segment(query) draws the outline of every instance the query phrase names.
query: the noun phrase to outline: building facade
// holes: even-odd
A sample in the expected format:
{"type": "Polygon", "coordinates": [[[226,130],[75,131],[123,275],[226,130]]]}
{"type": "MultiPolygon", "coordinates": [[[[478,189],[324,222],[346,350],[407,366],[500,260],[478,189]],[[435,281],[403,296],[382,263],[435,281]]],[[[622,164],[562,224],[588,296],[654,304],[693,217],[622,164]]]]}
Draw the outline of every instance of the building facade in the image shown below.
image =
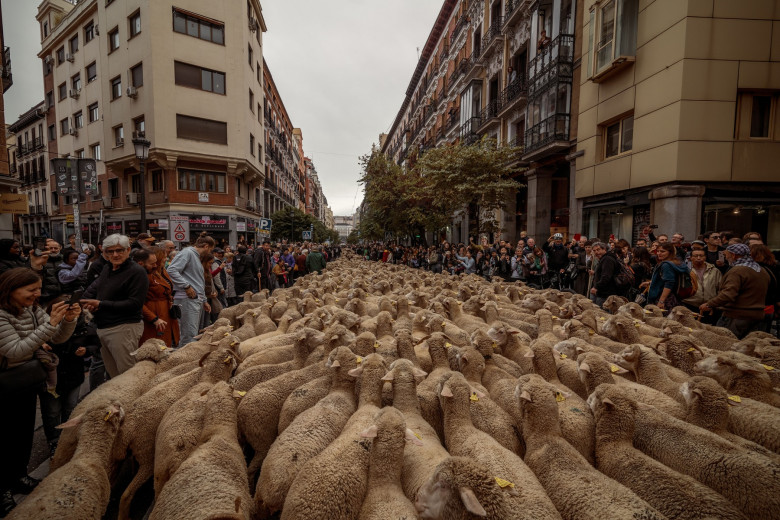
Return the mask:
{"type": "MultiPolygon", "coordinates": [[[[188,1],[185,8],[166,0],[84,0],[72,3],[64,0],[44,0],[38,8],[44,85],[44,136],[49,158],[70,156],[96,159],[100,196],[81,201],[82,234],[93,239],[117,232],[140,233],[139,194],[145,192],[149,231],[158,238],[170,238],[170,216],[189,216],[191,234],[205,231],[235,244],[237,228],[244,228],[250,237],[264,211],[266,158],[264,150],[265,119],[261,113],[263,106],[262,34],[266,29],[258,0],[248,0],[244,6],[197,0],[188,1]],[[131,139],[142,134],[152,143],[146,167],[146,185],[142,185],[131,139]]],[[[58,193],[54,179],[49,179],[52,237],[63,238],[73,231],[71,197],[58,193]]]]}
{"type": "Polygon", "coordinates": [[[345,242],[347,238],[355,227],[354,223],[354,219],[351,215],[349,216],[334,216],[334,229],[338,231],[341,242],[345,242]]]}
{"type": "MultiPolygon", "coordinates": [[[[17,202],[19,198],[15,192],[20,183],[11,171],[12,164],[9,160],[9,149],[7,139],[8,133],[6,125],[4,99],[0,94],[0,123],[4,131],[0,133],[0,238],[12,238],[19,229],[14,226],[18,219],[14,216],[25,211],[18,206],[26,207],[26,203],[21,205],[17,202]]],[[[10,89],[13,83],[10,48],[5,46],[5,39],[2,24],[3,20],[2,13],[2,6],[0,6],[0,91],[4,94],[10,89]]]]}
{"type": "MultiPolygon", "coordinates": [[[[484,137],[494,138],[500,145],[514,145],[522,150],[515,163],[524,174],[518,180],[525,185],[505,202],[505,209],[496,215],[503,230],[501,237],[512,241],[523,230],[538,236],[569,230],[573,160],[570,156],[575,149],[576,127],[572,120],[572,113],[576,114],[581,39],[576,30],[582,0],[445,0],[430,33],[407,90],[405,99],[386,137],[381,140],[380,149],[400,164],[409,164],[429,147],[458,142],[469,144],[484,137]]],[[[467,209],[448,229],[446,239],[453,241],[466,241],[475,234],[467,209]]]]}
{"type": "Polygon", "coordinates": [[[583,213],[582,233],[592,236],[636,236],[642,226],[653,223],[666,233],[682,232],[688,240],[707,230],[732,231],[739,236],[749,231],[760,231],[771,248],[780,250],[780,116],[777,105],[780,100],[780,4],[775,1],[752,2],[659,0],[648,2],[633,0],[587,0],[582,25],[588,44],[582,59],[575,193],[583,213]]]}

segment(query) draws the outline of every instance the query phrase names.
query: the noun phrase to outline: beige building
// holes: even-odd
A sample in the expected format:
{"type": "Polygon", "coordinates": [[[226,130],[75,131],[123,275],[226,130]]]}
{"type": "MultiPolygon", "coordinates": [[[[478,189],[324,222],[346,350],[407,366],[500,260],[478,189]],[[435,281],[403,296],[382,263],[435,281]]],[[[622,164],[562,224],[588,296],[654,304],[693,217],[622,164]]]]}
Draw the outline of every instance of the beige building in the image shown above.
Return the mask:
{"type": "MultiPolygon", "coordinates": [[[[251,236],[262,213],[265,178],[262,53],[262,34],[266,29],[259,0],[247,0],[246,4],[195,0],[179,3],[163,0],[83,0],[77,3],[63,0],[44,0],[38,10],[42,47],[39,55],[44,65],[46,136],[50,157],[74,156],[97,159],[100,195],[82,205],[82,230],[85,236],[117,232],[140,233],[139,194],[145,192],[149,229],[158,238],[169,238],[170,216],[189,216],[192,235],[202,230],[235,244],[237,227],[251,236]],[[151,143],[145,183],[142,187],[132,139],[142,131],[151,143]]],[[[54,179],[51,183],[52,230],[55,237],[63,237],[73,230],[71,198],[58,193],[54,179]]]]}
{"type": "Polygon", "coordinates": [[[732,231],[739,236],[749,231],[760,231],[772,249],[780,249],[780,119],[778,105],[780,90],[780,0],[586,0],[582,28],[586,39],[581,74],[575,192],[583,217],[582,234],[604,238],[612,234],[631,239],[644,224],[657,224],[662,233],[682,232],[689,241],[706,230],[732,231]]]}

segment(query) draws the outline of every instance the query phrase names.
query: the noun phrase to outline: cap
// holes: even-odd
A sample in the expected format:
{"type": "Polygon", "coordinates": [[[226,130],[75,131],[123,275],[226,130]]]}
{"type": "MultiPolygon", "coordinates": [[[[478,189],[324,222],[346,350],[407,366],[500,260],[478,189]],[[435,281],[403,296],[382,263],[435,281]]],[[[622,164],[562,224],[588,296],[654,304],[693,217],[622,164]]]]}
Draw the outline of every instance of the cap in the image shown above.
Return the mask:
{"type": "Polygon", "coordinates": [[[730,252],[735,255],[740,256],[750,256],[750,249],[747,244],[741,243],[734,243],[736,244],[729,245],[726,249],[726,251],[730,252]]]}
{"type": "Polygon", "coordinates": [[[706,247],[706,243],[703,241],[699,240],[695,240],[691,242],[692,245],[696,245],[704,247],[706,247]]]}
{"type": "Polygon", "coordinates": [[[154,237],[146,233],[141,233],[136,236],[136,241],[155,241],[154,237]]]}

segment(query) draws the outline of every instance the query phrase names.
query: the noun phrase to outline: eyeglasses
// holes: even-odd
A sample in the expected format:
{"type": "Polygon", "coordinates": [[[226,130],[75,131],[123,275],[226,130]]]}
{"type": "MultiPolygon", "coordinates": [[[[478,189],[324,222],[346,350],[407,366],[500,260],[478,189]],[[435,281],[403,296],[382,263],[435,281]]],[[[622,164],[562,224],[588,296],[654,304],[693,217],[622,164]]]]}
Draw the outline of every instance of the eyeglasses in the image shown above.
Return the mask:
{"type": "Polygon", "coordinates": [[[107,250],[104,252],[108,255],[118,255],[126,252],[127,250],[123,248],[124,249],[119,249],[107,250]]]}
{"type": "Polygon", "coordinates": [[[720,235],[710,235],[710,238],[713,239],[719,239],[721,238],[720,235]]]}

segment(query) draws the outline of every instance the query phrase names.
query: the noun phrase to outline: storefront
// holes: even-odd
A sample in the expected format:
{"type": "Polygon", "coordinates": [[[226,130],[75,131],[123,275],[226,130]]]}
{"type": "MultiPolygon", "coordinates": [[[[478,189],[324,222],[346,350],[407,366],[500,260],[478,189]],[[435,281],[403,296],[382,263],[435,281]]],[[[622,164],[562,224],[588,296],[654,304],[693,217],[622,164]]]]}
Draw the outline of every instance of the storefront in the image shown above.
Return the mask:
{"type": "Polygon", "coordinates": [[[190,237],[193,242],[202,231],[206,232],[219,243],[223,241],[226,243],[231,243],[230,228],[229,224],[230,220],[228,216],[222,215],[201,215],[197,216],[189,216],[190,228],[190,237]]]}
{"type": "Polygon", "coordinates": [[[703,231],[711,231],[729,232],[736,237],[741,237],[749,232],[756,232],[760,233],[768,247],[774,251],[780,250],[780,186],[774,189],[765,187],[760,190],[744,186],[739,189],[730,189],[723,187],[707,188],[703,198],[702,209],[703,209],[702,224],[703,231]]]}
{"type": "Polygon", "coordinates": [[[651,206],[647,191],[628,194],[618,194],[608,198],[599,198],[585,199],[583,206],[582,234],[590,238],[598,237],[605,242],[612,234],[618,238],[624,238],[633,244],[638,238],[643,228],[651,224],[651,206]]]}

